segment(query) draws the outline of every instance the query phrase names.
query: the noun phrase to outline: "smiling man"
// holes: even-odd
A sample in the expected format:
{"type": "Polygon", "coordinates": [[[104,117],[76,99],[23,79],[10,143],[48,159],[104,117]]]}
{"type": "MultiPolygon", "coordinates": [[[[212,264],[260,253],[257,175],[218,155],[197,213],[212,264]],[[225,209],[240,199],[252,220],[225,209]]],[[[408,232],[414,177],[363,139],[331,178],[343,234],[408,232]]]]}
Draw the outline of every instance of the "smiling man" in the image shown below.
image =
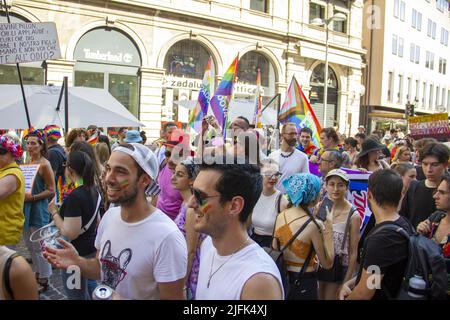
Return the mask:
{"type": "Polygon", "coordinates": [[[83,275],[92,279],[102,279],[102,283],[107,285],[116,290],[119,297],[127,299],[184,299],[183,282],[187,268],[187,249],[185,240],[175,223],[160,210],[155,208],[146,201],[145,190],[152,187],[158,173],[158,164],[155,156],[148,148],[140,144],[125,144],[117,147],[113,152],[105,167],[106,173],[105,179],[109,201],[121,205],[107,210],[100,223],[95,243],[97,250],[97,258],[87,259],[80,257],[74,247],[69,243],[63,241],[64,249],[55,249],[47,248],[45,255],[48,260],[58,268],[66,268],[72,265],[79,266],[83,275]]]}
{"type": "Polygon", "coordinates": [[[250,215],[262,191],[262,179],[259,167],[249,164],[247,159],[235,159],[234,163],[246,163],[244,164],[220,164],[202,165],[200,171],[193,185],[193,194],[188,205],[193,208],[197,217],[194,227],[196,231],[210,235],[201,244],[200,266],[197,289],[196,299],[203,300],[255,300],[282,299],[283,293],[281,278],[278,270],[274,262],[268,254],[248,236],[246,226],[250,215]]]}

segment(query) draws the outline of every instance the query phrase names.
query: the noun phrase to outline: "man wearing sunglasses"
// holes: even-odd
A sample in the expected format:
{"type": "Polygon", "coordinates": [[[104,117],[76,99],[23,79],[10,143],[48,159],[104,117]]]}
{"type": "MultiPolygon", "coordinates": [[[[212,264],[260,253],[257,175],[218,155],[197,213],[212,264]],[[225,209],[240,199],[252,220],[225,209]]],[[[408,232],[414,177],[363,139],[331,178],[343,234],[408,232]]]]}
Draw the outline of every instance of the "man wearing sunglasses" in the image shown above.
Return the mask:
{"type": "Polygon", "coordinates": [[[18,244],[21,238],[24,221],[23,209],[25,196],[25,183],[23,174],[15,160],[21,159],[23,151],[18,142],[12,137],[8,135],[4,135],[0,137],[0,245],[14,246],[18,244]]]}
{"type": "Polygon", "coordinates": [[[65,249],[58,249],[46,248],[45,257],[58,268],[67,268],[72,265],[80,267],[83,276],[93,279],[102,279],[103,283],[114,289],[117,294],[116,298],[147,300],[148,299],[184,299],[183,286],[187,268],[187,248],[185,239],[174,222],[161,211],[152,206],[146,199],[145,190],[153,186],[158,174],[158,165],[156,157],[151,150],[141,144],[133,143],[119,146],[114,150],[105,167],[106,173],[105,181],[107,188],[108,200],[121,206],[108,209],[100,223],[95,241],[95,246],[97,250],[97,257],[92,259],[81,258],[71,243],[60,241],[65,249]]]}
{"type": "Polygon", "coordinates": [[[196,300],[208,300],[212,299],[221,300],[259,299],[263,300],[272,299],[282,299],[283,293],[281,278],[275,263],[265,251],[248,236],[246,225],[262,190],[262,180],[259,167],[249,164],[248,159],[235,159],[234,164],[217,164],[213,161],[204,161],[212,165],[201,165],[200,171],[193,185],[193,195],[188,204],[195,211],[196,219],[194,226],[195,231],[210,235],[202,242],[200,254],[200,265],[196,296],[196,300]]]}

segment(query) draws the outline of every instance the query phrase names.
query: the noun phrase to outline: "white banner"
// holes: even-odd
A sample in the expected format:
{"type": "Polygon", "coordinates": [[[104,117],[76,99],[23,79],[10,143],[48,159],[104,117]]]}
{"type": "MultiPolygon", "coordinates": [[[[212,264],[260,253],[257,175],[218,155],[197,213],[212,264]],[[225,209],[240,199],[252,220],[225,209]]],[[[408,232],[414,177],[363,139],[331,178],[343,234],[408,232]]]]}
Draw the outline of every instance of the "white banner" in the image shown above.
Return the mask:
{"type": "Polygon", "coordinates": [[[48,60],[61,58],[60,49],[55,22],[45,22],[43,23],[0,23],[0,64],[10,64],[48,60]]]}
{"type": "Polygon", "coordinates": [[[29,165],[20,165],[20,169],[22,170],[24,176],[25,182],[25,192],[27,193],[31,193],[32,191],[33,185],[40,166],[40,164],[31,164],[29,165]]]}

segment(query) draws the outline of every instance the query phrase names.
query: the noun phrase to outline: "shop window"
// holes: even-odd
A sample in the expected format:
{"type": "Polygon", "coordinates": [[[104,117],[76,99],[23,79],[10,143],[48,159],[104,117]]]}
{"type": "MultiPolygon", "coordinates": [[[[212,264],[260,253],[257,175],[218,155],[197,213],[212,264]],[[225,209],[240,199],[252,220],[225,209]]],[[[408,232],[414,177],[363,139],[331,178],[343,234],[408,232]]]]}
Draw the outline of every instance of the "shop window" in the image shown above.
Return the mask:
{"type": "Polygon", "coordinates": [[[202,79],[210,55],[206,49],[198,42],[190,40],[182,40],[173,45],[169,50],[165,58],[164,65],[167,74],[173,76],[198,79],[202,79]]]}

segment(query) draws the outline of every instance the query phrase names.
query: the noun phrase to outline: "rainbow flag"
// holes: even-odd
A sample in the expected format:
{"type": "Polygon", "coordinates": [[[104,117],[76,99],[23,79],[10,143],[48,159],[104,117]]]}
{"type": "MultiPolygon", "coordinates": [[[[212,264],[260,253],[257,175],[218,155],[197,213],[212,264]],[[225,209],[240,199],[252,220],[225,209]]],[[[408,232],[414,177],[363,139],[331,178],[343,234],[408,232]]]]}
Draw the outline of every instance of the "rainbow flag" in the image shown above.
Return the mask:
{"type": "Polygon", "coordinates": [[[279,112],[278,117],[279,122],[283,124],[287,122],[292,122],[296,124],[298,128],[309,127],[313,132],[312,142],[316,146],[320,148],[320,134],[321,128],[312,108],[301,89],[294,76],[287,92],[286,98],[279,112]]]}
{"type": "Polygon", "coordinates": [[[63,185],[62,176],[59,176],[56,185],[56,203],[59,208],[62,204],[63,200],[63,185]]]}
{"type": "Polygon", "coordinates": [[[94,147],[97,143],[99,138],[99,131],[96,131],[87,141],[88,143],[94,147]]]}
{"type": "Polygon", "coordinates": [[[229,104],[232,96],[234,84],[236,79],[238,69],[238,65],[239,55],[237,55],[225,73],[215,93],[210,102],[210,105],[215,116],[220,126],[225,133],[226,126],[227,116],[229,104]]]}
{"type": "Polygon", "coordinates": [[[262,126],[261,121],[262,105],[261,84],[261,73],[259,68],[258,67],[257,73],[256,86],[257,84],[255,95],[255,111],[253,121],[254,125],[255,123],[255,128],[261,128],[262,126]]]}
{"type": "Polygon", "coordinates": [[[212,67],[212,57],[210,57],[207,64],[204,75],[196,106],[191,112],[189,120],[189,125],[197,132],[201,132],[201,123],[203,118],[207,113],[211,98],[211,92],[213,92],[214,78],[214,71],[212,67]]]}

